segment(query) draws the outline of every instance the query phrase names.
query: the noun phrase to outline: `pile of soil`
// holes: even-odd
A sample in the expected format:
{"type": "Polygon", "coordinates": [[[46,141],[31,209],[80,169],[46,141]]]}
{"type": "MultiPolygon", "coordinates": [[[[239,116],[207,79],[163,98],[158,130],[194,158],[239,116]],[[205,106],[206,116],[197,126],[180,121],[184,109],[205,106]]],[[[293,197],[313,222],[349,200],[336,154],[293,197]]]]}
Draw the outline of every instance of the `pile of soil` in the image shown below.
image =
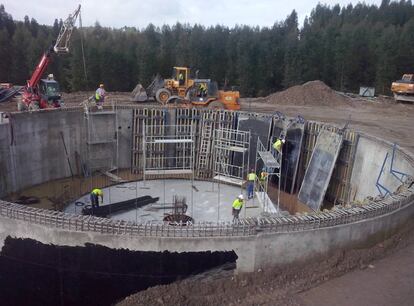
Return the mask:
{"type": "Polygon", "coordinates": [[[345,96],[338,94],[323,82],[318,80],[311,81],[304,84],[291,87],[283,91],[272,94],[263,99],[267,103],[285,105],[312,106],[351,106],[352,104],[351,99],[345,96]]]}

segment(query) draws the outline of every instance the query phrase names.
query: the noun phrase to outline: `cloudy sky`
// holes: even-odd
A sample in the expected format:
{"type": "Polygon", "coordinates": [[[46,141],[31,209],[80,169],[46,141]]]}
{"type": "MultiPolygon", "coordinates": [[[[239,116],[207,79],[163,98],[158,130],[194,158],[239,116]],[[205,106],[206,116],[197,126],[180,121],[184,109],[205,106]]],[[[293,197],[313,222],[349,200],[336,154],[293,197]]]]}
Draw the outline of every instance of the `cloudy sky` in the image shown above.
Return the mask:
{"type": "MultiPolygon", "coordinates": [[[[210,25],[222,24],[232,27],[236,24],[241,24],[265,26],[271,26],[277,21],[284,20],[294,8],[298,13],[300,23],[319,2],[331,5],[339,3],[342,7],[350,3],[356,4],[360,1],[354,0],[299,0],[295,1],[277,0],[149,0],[145,1],[137,0],[80,0],[76,1],[64,0],[0,0],[0,4],[4,4],[6,10],[15,20],[23,20],[25,15],[36,19],[39,23],[51,25],[55,18],[64,19],[76,8],[79,2],[82,6],[82,21],[84,26],[93,25],[97,20],[102,26],[119,28],[125,26],[144,27],[150,23],[157,25],[174,24],[178,21],[184,23],[210,25]]],[[[379,5],[382,0],[365,0],[365,3],[375,4],[379,5]]]]}

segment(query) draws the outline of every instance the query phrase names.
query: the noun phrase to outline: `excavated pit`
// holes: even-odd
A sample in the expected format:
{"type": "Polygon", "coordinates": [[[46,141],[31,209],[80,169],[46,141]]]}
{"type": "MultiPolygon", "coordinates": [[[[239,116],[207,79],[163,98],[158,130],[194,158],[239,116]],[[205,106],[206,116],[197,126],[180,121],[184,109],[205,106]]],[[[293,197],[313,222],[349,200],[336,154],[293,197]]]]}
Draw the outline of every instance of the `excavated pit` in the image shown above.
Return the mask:
{"type": "MultiPolygon", "coordinates": [[[[315,122],[306,122],[299,118],[287,118],[279,113],[275,115],[239,112],[178,109],[145,109],[132,106],[105,109],[101,114],[92,109],[86,114],[79,108],[11,114],[10,119],[0,124],[0,195],[5,200],[0,202],[1,253],[0,262],[2,288],[18,288],[37,297],[40,305],[72,304],[109,305],[130,294],[157,284],[163,284],[230,263],[236,263],[237,272],[252,272],[258,269],[314,260],[335,250],[359,247],[386,239],[414,215],[413,186],[408,182],[414,173],[414,161],[410,155],[383,140],[350,130],[315,122]],[[250,207],[247,201],[239,223],[232,223],[231,203],[240,192],[245,193],[235,179],[216,181],[214,144],[210,143],[207,167],[200,167],[203,133],[211,122],[215,128],[249,133],[248,156],[233,155],[227,163],[237,165],[247,172],[253,164],[258,172],[265,166],[256,152],[261,142],[266,147],[279,135],[286,123],[294,121],[286,133],[288,143],[282,164],[281,194],[278,195],[278,179],[271,179],[267,193],[274,210],[269,210],[269,204],[258,200],[265,193],[257,194],[250,207]],[[88,205],[89,193],[95,187],[104,188],[105,204],[150,194],[160,198],[156,212],[134,209],[113,216],[109,219],[81,215],[79,201],[88,205]],[[341,136],[342,144],[337,153],[325,143],[327,152],[334,152],[330,168],[311,161],[322,129],[341,136]],[[173,213],[168,205],[176,195],[186,197],[187,215],[194,219],[189,226],[181,227],[162,221],[166,214],[173,213]],[[298,199],[309,164],[329,178],[324,186],[316,178],[315,189],[298,199]],[[155,171],[171,162],[159,163],[160,158],[187,158],[193,151],[193,165],[174,163],[175,170],[155,171]],[[144,149],[145,128],[144,124],[155,127],[150,132],[158,137],[151,148],[144,149]],[[20,196],[38,197],[41,202],[29,206],[12,204],[20,196]],[[306,202],[322,196],[322,203],[315,213],[306,202]],[[183,136],[174,145],[160,137],[165,134],[183,136]],[[181,139],[190,132],[189,125],[193,130],[193,148],[181,139]],[[276,204],[279,195],[281,200],[279,214],[276,204]],[[144,157],[151,166],[143,164],[144,157]]],[[[26,295],[14,292],[0,297],[7,304],[25,304],[26,295]]]]}

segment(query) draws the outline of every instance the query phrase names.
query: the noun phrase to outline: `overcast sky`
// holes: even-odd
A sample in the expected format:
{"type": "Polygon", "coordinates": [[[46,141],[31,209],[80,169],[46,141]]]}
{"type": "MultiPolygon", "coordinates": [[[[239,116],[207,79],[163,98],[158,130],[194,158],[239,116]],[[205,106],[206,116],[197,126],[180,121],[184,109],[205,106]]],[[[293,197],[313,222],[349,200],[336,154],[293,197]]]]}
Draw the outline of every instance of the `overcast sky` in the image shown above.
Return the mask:
{"type": "MultiPolygon", "coordinates": [[[[144,1],[138,0],[80,0],[76,1],[64,0],[0,0],[0,3],[4,4],[6,11],[16,20],[23,20],[25,15],[35,19],[41,24],[52,25],[55,19],[65,19],[80,3],[82,7],[81,13],[84,26],[93,25],[97,20],[102,26],[120,28],[124,26],[144,27],[151,23],[155,25],[174,24],[178,21],[182,23],[209,25],[221,24],[232,27],[236,24],[241,24],[265,26],[271,26],[277,21],[283,20],[295,9],[298,14],[300,24],[304,19],[319,2],[331,5],[338,3],[343,7],[350,3],[356,4],[361,1],[347,0],[299,0],[295,1],[277,0],[148,0],[144,1]]],[[[365,0],[365,3],[380,5],[381,0],[365,0]]]]}

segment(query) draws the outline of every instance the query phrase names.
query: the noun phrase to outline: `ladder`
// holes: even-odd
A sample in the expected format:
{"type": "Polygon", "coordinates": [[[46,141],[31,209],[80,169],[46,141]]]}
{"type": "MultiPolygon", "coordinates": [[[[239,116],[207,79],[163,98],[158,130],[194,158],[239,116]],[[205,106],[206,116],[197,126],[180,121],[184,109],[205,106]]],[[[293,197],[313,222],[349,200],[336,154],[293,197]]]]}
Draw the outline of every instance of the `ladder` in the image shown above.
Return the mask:
{"type": "Polygon", "coordinates": [[[197,175],[200,176],[209,170],[209,163],[211,152],[211,146],[213,134],[213,127],[214,121],[208,118],[209,113],[204,113],[203,118],[202,130],[200,142],[200,148],[197,163],[197,175]]]}

